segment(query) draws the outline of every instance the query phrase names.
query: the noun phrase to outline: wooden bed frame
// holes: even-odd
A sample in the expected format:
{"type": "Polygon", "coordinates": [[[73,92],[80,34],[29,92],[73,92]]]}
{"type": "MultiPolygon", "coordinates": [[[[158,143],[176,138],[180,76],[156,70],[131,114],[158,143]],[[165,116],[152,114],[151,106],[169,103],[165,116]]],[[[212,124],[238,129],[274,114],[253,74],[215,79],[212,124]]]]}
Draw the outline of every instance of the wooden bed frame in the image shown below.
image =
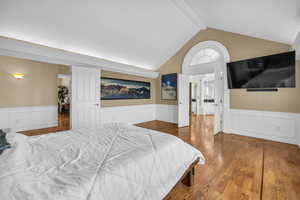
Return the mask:
{"type": "Polygon", "coordinates": [[[199,162],[199,158],[193,162],[185,172],[180,179],[172,189],[164,198],[164,200],[167,200],[171,198],[170,194],[173,190],[178,184],[182,183],[188,187],[191,187],[194,183],[195,167],[198,163],[199,162]]]}

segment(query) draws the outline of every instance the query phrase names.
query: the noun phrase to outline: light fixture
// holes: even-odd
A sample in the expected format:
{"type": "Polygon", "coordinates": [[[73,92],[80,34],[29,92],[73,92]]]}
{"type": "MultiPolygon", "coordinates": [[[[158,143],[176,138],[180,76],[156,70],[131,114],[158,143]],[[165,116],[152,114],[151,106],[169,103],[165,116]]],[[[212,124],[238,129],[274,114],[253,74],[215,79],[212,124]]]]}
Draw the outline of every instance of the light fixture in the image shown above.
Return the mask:
{"type": "Polygon", "coordinates": [[[18,80],[23,79],[25,75],[26,74],[20,73],[13,73],[12,75],[18,80]]]}

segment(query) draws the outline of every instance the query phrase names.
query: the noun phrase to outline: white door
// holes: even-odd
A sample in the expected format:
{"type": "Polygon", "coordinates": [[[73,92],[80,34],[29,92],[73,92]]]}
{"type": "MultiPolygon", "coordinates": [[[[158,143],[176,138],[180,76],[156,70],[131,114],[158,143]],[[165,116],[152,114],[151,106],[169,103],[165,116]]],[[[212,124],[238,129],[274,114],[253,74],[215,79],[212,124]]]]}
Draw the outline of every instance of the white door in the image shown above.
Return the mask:
{"type": "Polygon", "coordinates": [[[214,106],[215,104],[214,123],[214,134],[216,134],[222,131],[223,129],[223,112],[224,106],[223,108],[224,96],[224,80],[222,67],[221,63],[217,63],[215,69],[215,96],[214,100],[215,100],[214,106]]]}
{"type": "Polygon", "coordinates": [[[178,77],[178,127],[182,127],[189,126],[189,76],[187,75],[179,74],[178,77]]]}
{"type": "Polygon", "coordinates": [[[100,124],[100,73],[100,69],[94,68],[82,67],[72,66],[72,112],[72,129],[80,128],[93,127],[98,127],[100,124]]]}

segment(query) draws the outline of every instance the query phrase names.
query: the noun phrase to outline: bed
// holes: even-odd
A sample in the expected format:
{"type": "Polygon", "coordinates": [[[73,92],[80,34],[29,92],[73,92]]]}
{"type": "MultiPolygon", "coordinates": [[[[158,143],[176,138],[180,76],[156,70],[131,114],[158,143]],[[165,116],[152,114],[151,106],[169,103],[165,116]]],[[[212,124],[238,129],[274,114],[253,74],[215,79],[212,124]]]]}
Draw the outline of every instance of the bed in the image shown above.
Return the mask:
{"type": "Polygon", "coordinates": [[[30,137],[10,132],[7,136],[13,148],[5,150],[0,156],[0,200],[121,200],[162,200],[181,179],[187,179],[192,172],[191,167],[197,164],[204,164],[204,158],[198,150],[174,136],[134,126],[119,124],[108,124],[96,129],[81,129],[30,137]]]}

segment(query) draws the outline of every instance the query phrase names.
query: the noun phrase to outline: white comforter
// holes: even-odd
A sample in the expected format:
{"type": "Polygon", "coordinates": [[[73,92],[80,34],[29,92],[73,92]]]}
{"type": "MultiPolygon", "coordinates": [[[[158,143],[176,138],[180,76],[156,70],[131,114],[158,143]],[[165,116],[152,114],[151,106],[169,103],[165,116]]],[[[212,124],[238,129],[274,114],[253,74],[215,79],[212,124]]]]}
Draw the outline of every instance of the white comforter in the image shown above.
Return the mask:
{"type": "Polygon", "coordinates": [[[137,127],[118,124],[109,124],[97,129],[75,130],[33,137],[29,137],[24,144],[17,144],[14,148],[4,152],[0,157],[0,200],[7,200],[129,200],[160,200],[168,193],[177,182],[191,163],[200,157],[200,163],[204,163],[204,158],[200,152],[176,137],[166,134],[137,127]]]}

